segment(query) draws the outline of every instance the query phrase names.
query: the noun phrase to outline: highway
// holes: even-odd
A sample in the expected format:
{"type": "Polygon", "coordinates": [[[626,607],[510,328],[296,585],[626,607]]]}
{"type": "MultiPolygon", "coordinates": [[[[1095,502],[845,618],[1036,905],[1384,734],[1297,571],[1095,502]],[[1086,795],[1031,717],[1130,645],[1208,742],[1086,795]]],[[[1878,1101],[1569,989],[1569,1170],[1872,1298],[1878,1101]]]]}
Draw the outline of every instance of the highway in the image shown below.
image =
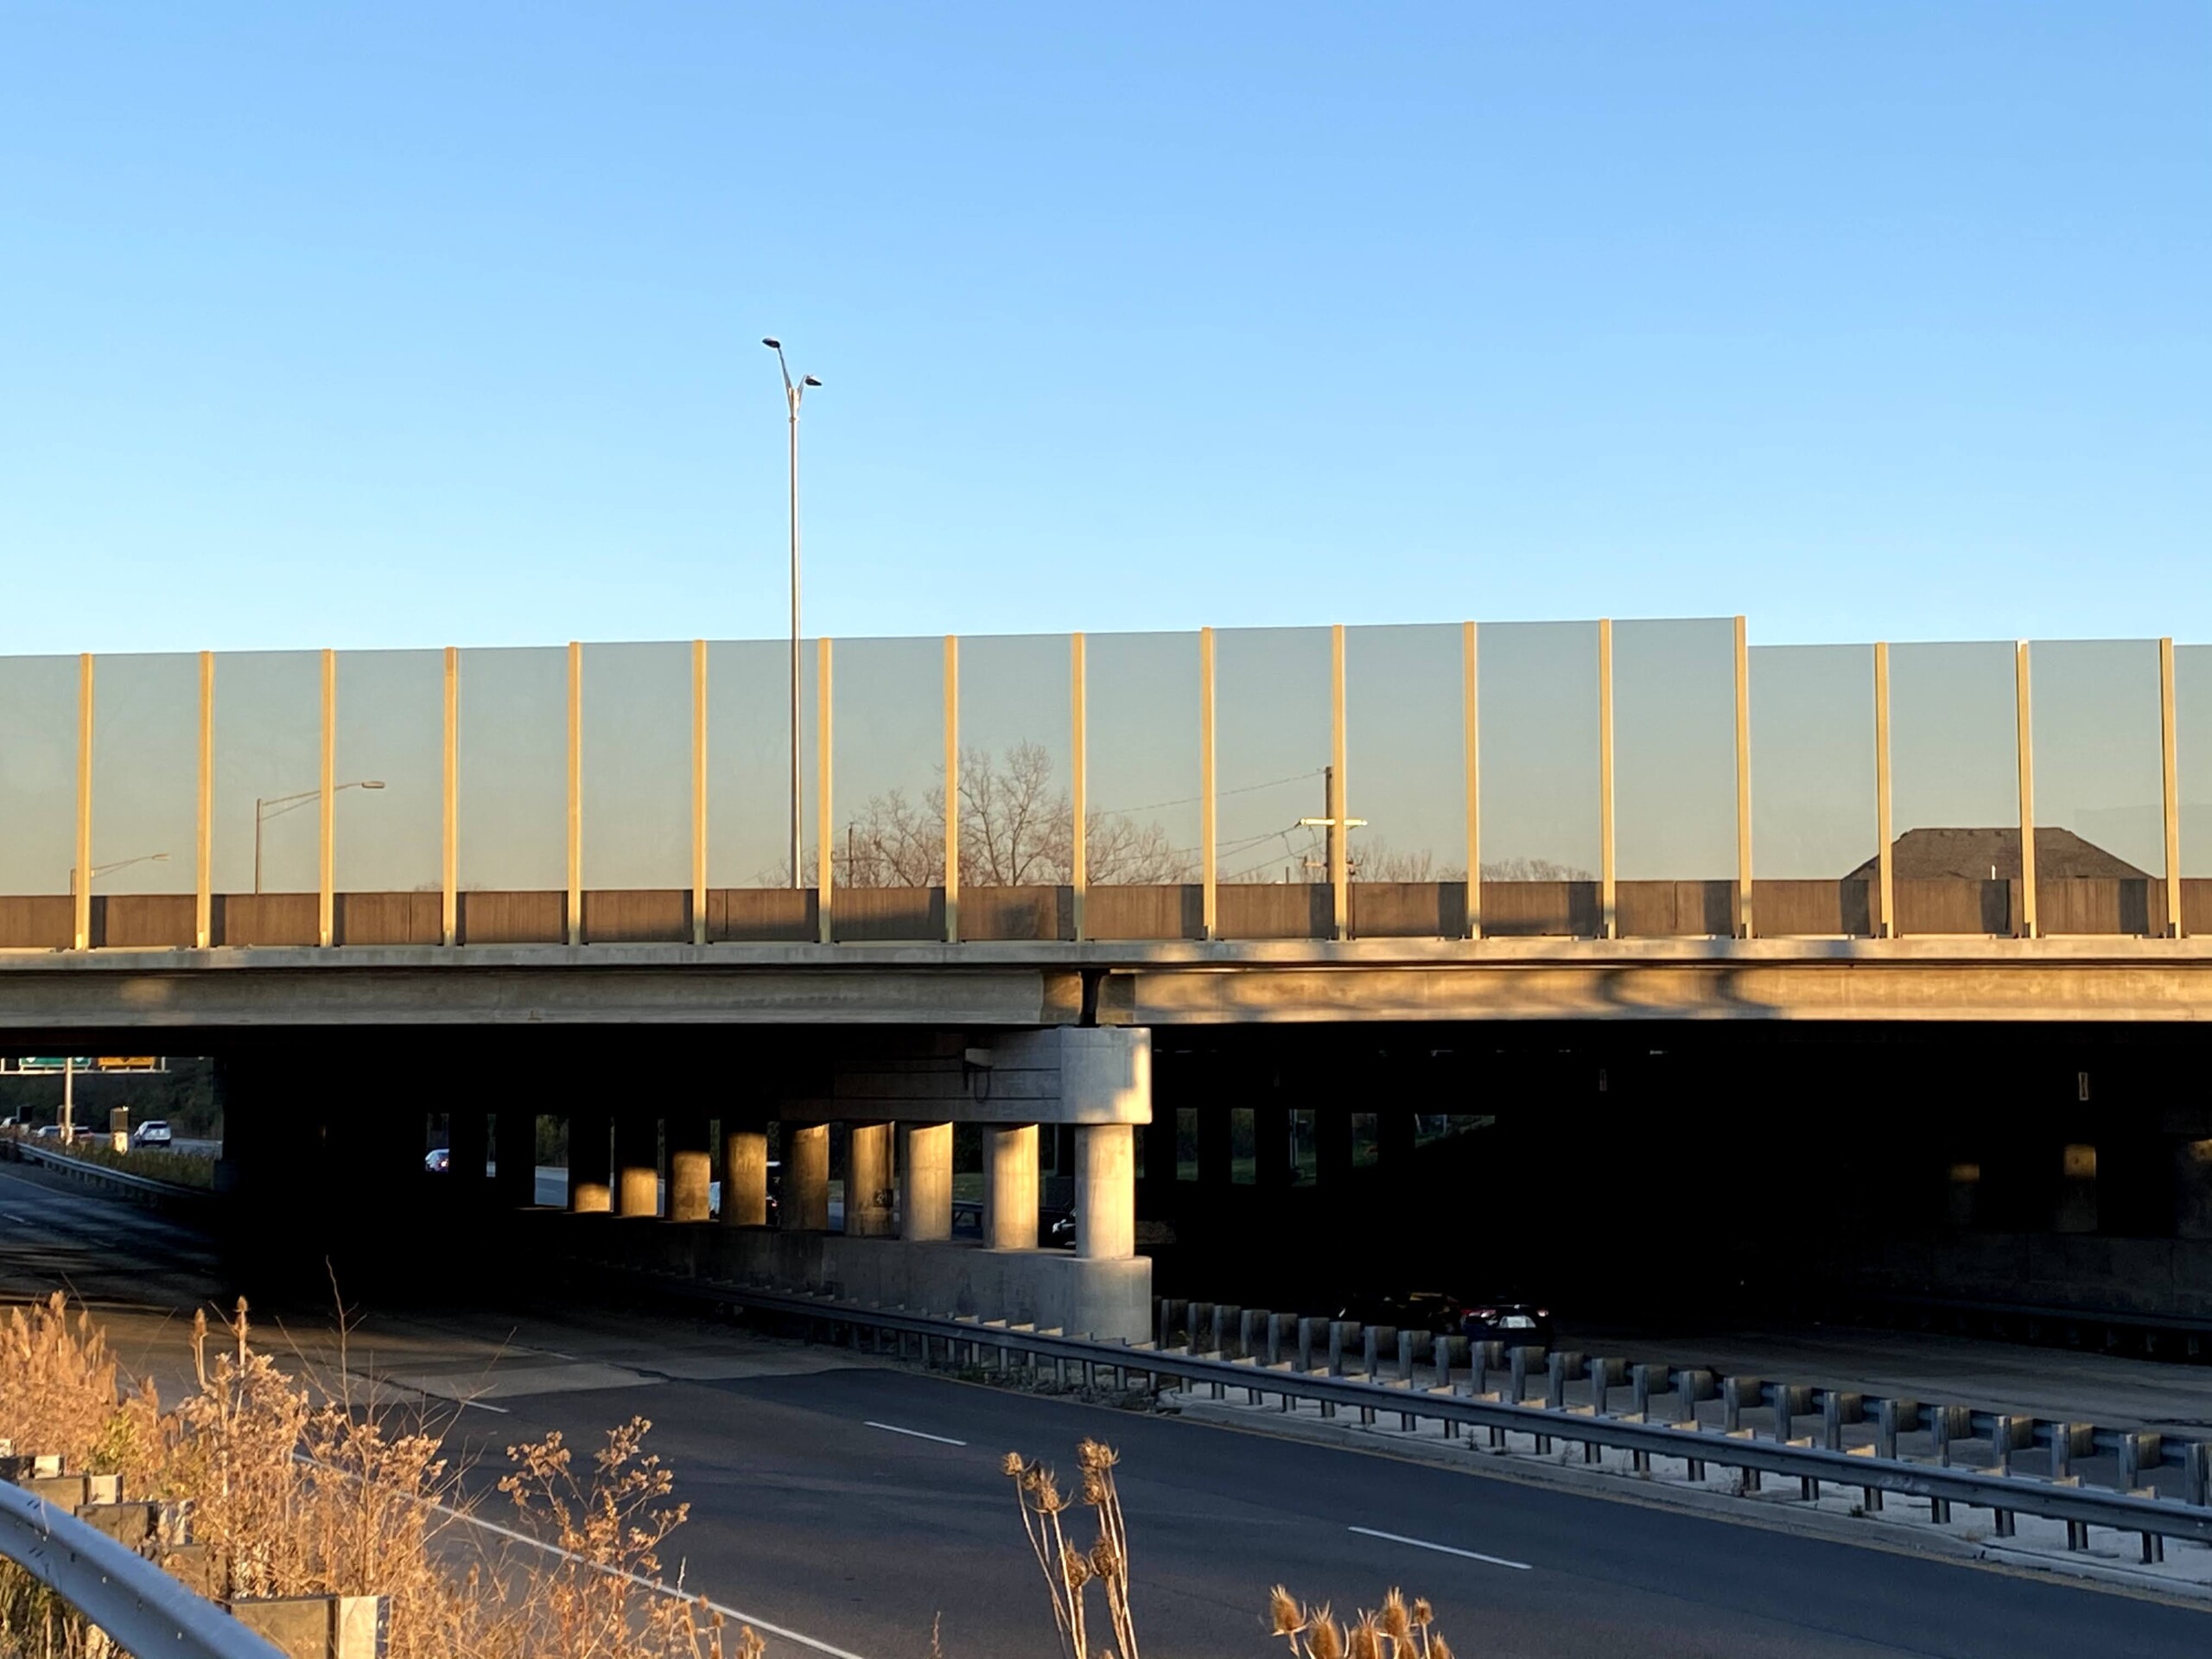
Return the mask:
{"type": "MultiPolygon", "coordinates": [[[[351,1370],[451,1414],[455,1446],[485,1453],[556,1428],[580,1442],[636,1412],[648,1416],[695,1516],[675,1541],[689,1585],[830,1651],[873,1658],[925,1651],[934,1619],[952,1659],[992,1659],[1050,1650],[1050,1618],[998,1462],[1011,1448],[1071,1470],[1075,1441],[1091,1434],[1117,1446],[1133,1541],[1140,1637],[1153,1655],[1265,1653],[1264,1597],[1276,1580],[1344,1611],[1397,1584],[1436,1602],[1441,1627],[1461,1654],[1612,1656],[2200,1656],[2212,1639],[2212,1613],[2100,1588],[1929,1558],[1158,1416],[995,1389],[680,1319],[592,1309],[561,1310],[543,1293],[477,1307],[365,1311],[345,1358],[351,1370]]],[[[190,1230],[43,1180],[14,1165],[0,1166],[0,1293],[22,1297],[66,1281],[108,1317],[127,1361],[175,1378],[190,1306],[226,1300],[220,1265],[190,1230]]],[[[339,1357],[324,1314],[286,1316],[298,1363],[328,1373],[339,1357]]],[[[785,1637],[771,1651],[807,1650],[785,1637]]]]}

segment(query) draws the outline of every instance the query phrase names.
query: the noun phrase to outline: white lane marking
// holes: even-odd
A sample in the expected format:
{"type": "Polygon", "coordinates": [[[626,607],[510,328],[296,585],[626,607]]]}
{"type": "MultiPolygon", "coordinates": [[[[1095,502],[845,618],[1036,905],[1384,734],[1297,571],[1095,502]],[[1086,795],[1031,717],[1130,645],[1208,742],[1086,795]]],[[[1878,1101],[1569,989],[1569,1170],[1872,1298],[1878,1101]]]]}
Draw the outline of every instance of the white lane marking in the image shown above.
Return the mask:
{"type": "Polygon", "coordinates": [[[866,1421],[864,1426],[879,1430],[955,1446],[965,1447],[969,1442],[874,1421],[866,1421]]]}
{"type": "MultiPolygon", "coordinates": [[[[666,1593],[678,1593],[671,1586],[640,1575],[609,1567],[577,1554],[477,1516],[436,1504],[457,1518],[520,1543],[568,1559],[598,1572],[628,1580],[642,1587],[666,1593]]],[[[760,1631],[790,1641],[835,1659],[863,1659],[863,1656],[764,1619],[728,1605],[702,1598],[710,1609],[760,1631]]]]}
{"type": "Polygon", "coordinates": [[[460,1407],[488,1411],[502,1414],[511,1414],[511,1408],[474,1399],[461,1399],[456,1402],[460,1407]]]}
{"type": "Polygon", "coordinates": [[[1505,1568],[1525,1571],[1533,1570],[1530,1564],[1388,1532],[1352,1525],[1347,1530],[1358,1535],[1476,1560],[1505,1568]]]}
{"type": "Polygon", "coordinates": [[[36,1224],[30,1218],[11,1212],[0,1212],[5,1215],[6,1219],[19,1224],[29,1226],[36,1224]]]}

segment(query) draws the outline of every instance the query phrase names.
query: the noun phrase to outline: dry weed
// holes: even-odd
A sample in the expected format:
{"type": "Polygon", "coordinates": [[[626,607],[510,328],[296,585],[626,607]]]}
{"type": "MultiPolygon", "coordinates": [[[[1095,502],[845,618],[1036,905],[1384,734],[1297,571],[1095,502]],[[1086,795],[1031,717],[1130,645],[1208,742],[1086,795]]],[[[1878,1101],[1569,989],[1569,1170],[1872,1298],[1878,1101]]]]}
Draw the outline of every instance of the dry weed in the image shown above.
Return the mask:
{"type": "MultiPolygon", "coordinates": [[[[751,1629],[729,1630],[705,1601],[660,1583],[661,1548],[688,1512],[671,1499],[672,1474],[643,1446],[650,1424],[639,1418],[612,1432],[581,1478],[560,1436],[509,1449],[517,1468],[501,1482],[528,1534],[550,1547],[489,1545],[436,1433],[342,1393],[322,1402],[253,1345],[244,1301],[219,1339],[202,1313],[194,1321],[194,1392],[165,1414],[149,1390],[125,1391],[98,1325],[55,1299],[0,1324],[0,1427],[22,1452],[61,1452],[70,1468],[124,1471],[130,1494],[187,1499],[219,1598],[374,1593],[390,1599],[390,1659],[760,1659],[763,1646],[751,1629]]],[[[0,1571],[0,1659],[99,1659],[105,1641],[23,1573],[0,1571]]]]}
{"type": "Polygon", "coordinates": [[[1062,1517],[1071,1506],[1051,1469],[1010,1452],[1002,1463],[1002,1471],[1014,1481],[1025,1532],[1046,1582],[1058,1639],[1066,1659],[1090,1659],[1087,1590],[1095,1582],[1102,1592],[1115,1647],[1100,1649],[1100,1659],[1139,1659],[1129,1596],[1130,1560],[1126,1525],[1113,1471],[1119,1454],[1101,1442],[1086,1439],[1077,1447],[1080,1503],[1093,1511],[1096,1537],[1086,1551],[1071,1542],[1062,1517]]]}
{"type": "Polygon", "coordinates": [[[1378,1609],[1362,1610],[1348,1627],[1337,1622],[1327,1603],[1311,1607],[1299,1602],[1284,1586],[1277,1585],[1271,1590],[1268,1611],[1271,1634],[1287,1643],[1294,1659],[1452,1659],[1452,1651],[1441,1632],[1435,1629],[1433,1609],[1424,1598],[1408,1602],[1400,1588],[1390,1588],[1378,1609]]]}

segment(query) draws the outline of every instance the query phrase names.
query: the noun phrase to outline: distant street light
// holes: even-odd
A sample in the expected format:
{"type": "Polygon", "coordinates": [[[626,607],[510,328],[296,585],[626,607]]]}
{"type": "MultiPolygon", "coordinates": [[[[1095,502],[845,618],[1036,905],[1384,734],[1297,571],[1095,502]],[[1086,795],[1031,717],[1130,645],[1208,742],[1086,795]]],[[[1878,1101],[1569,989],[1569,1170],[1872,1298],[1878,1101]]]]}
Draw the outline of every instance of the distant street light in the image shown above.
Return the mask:
{"type": "MultiPolygon", "coordinates": [[[[269,819],[285,815],[309,801],[320,799],[322,791],[315,789],[276,798],[257,798],[256,805],[253,875],[253,891],[256,895],[262,893],[264,828],[269,819]]],[[[332,793],[354,788],[379,791],[386,786],[382,779],[362,779],[336,784],[332,793]]]]}
{"type": "MultiPolygon", "coordinates": [[[[94,866],[90,872],[90,880],[95,881],[101,877],[116,871],[145,862],[167,861],[170,855],[167,851],[162,851],[94,866]]],[[[77,892],[77,869],[73,866],[70,874],[70,891],[73,896],[77,892]]]]}
{"type": "Polygon", "coordinates": [[[806,374],[795,382],[791,375],[779,340],[765,336],[761,343],[776,353],[784,382],[789,413],[789,494],[791,636],[791,886],[802,887],[803,823],[801,753],[802,750],[800,639],[801,635],[798,428],[804,391],[823,385],[817,378],[806,374]]]}

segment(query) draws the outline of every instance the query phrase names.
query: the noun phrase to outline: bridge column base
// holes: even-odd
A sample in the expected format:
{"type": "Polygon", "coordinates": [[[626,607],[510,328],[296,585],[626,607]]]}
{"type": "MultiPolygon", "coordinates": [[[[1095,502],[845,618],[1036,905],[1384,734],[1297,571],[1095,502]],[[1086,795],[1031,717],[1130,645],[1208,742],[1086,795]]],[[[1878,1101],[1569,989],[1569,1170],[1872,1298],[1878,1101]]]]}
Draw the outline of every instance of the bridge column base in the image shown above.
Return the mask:
{"type": "Polygon", "coordinates": [[[780,1288],[830,1294],[871,1304],[939,1314],[1004,1319],[1107,1339],[1145,1340],[1152,1333],[1151,1263],[1147,1258],[1094,1259],[1055,1250],[998,1250],[964,1242],[931,1242],[857,1237],[835,1234],[793,1234],[764,1229],[731,1230],[709,1237],[703,1245],[697,1271],[780,1288]]]}

